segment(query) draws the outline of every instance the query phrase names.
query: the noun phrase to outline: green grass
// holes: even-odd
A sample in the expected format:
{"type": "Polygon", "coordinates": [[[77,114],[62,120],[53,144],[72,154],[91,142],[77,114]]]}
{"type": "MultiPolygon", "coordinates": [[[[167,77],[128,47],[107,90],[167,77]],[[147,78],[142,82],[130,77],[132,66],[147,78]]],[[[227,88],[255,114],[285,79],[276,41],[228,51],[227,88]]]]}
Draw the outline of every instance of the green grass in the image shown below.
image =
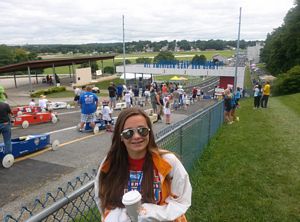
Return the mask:
{"type": "Polygon", "coordinates": [[[300,111],[299,107],[300,93],[291,96],[279,97],[271,97],[269,101],[269,108],[253,110],[253,100],[249,99],[241,101],[241,107],[238,111],[240,122],[229,125],[224,125],[210,143],[190,174],[193,188],[193,199],[192,206],[188,212],[188,221],[279,221],[286,221],[293,222],[300,221],[300,140],[299,134],[300,130],[300,111]]]}

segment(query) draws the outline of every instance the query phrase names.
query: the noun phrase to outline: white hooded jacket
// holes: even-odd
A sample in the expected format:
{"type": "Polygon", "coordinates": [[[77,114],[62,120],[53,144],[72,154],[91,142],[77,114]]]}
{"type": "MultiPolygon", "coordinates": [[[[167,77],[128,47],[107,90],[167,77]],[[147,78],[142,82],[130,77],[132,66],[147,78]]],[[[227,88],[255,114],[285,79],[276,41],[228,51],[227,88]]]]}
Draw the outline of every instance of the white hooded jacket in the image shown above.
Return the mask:
{"type": "MultiPolygon", "coordinates": [[[[184,215],[191,204],[191,198],[192,190],[188,174],[182,164],[174,154],[171,153],[159,154],[153,151],[152,156],[155,167],[157,168],[162,186],[162,197],[164,201],[162,205],[147,203],[142,204],[142,209],[139,215],[139,222],[171,221],[182,222],[187,221],[184,215]],[[170,183],[172,184],[166,184],[165,179],[167,175],[171,178],[170,183]]],[[[130,222],[130,221],[125,208],[117,208],[109,211],[105,216],[101,209],[101,201],[98,195],[99,191],[99,176],[101,171],[106,167],[105,160],[100,165],[95,181],[95,200],[101,214],[103,222],[130,222]]]]}

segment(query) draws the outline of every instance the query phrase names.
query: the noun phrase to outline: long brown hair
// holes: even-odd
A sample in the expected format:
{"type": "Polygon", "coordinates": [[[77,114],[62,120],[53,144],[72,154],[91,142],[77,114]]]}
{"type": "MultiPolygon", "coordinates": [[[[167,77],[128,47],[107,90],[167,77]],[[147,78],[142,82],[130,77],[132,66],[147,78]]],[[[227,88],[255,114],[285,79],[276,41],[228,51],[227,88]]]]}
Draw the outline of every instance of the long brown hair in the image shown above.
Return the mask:
{"type": "Polygon", "coordinates": [[[114,133],[112,139],[112,144],[106,158],[105,162],[109,164],[109,170],[106,172],[101,171],[99,178],[99,196],[101,200],[101,207],[104,212],[105,208],[109,209],[113,209],[117,207],[124,207],[121,200],[124,193],[124,190],[127,186],[129,174],[128,163],[128,155],[127,150],[125,144],[121,140],[121,133],[123,129],[125,123],[128,118],[134,116],[139,115],[143,116],[146,120],[148,128],[150,128],[149,137],[149,142],[147,146],[147,152],[145,157],[145,161],[143,166],[142,193],[142,202],[151,203],[155,203],[154,197],[153,184],[153,175],[154,165],[152,159],[151,151],[158,150],[157,144],[155,142],[154,136],[152,128],[151,122],[147,114],[142,110],[138,108],[128,108],[121,112],[118,117],[115,126],[114,133]]]}

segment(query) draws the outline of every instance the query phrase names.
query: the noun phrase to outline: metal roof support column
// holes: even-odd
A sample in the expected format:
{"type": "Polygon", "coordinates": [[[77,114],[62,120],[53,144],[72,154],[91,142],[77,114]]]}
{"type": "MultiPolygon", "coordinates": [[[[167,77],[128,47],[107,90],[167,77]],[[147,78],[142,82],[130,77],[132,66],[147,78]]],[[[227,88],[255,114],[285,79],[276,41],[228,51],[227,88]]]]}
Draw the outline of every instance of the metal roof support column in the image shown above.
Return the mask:
{"type": "Polygon", "coordinates": [[[17,88],[16,74],[15,72],[13,73],[14,77],[15,88],[17,88]]]}
{"type": "Polygon", "coordinates": [[[56,86],[57,85],[55,75],[55,68],[54,64],[52,64],[53,74],[53,78],[54,86],[56,86]]]}
{"type": "Polygon", "coordinates": [[[31,71],[29,66],[27,66],[28,71],[29,81],[30,89],[29,87],[30,93],[33,92],[32,88],[31,75],[31,71]]]}
{"type": "Polygon", "coordinates": [[[71,66],[69,64],[69,74],[71,80],[71,66]]]}
{"type": "Polygon", "coordinates": [[[240,7],[239,19],[238,34],[237,44],[236,53],[236,59],[235,70],[234,85],[233,93],[235,93],[237,88],[237,74],[238,70],[239,56],[239,50],[240,40],[240,36],[241,20],[241,16],[242,8],[240,7]]]}
{"type": "Polygon", "coordinates": [[[38,78],[37,71],[35,71],[36,83],[37,85],[38,83],[38,78]]]}
{"type": "Polygon", "coordinates": [[[77,80],[76,82],[75,72],[75,69],[74,62],[72,62],[72,66],[73,76],[73,84],[76,84],[77,80]]]}

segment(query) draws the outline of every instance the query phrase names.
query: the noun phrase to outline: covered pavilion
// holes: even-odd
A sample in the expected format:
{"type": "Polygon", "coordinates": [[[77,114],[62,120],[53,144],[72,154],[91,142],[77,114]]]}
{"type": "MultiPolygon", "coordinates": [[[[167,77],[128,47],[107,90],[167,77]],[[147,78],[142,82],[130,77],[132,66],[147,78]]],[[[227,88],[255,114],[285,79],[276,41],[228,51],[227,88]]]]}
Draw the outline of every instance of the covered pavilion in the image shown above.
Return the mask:
{"type": "MultiPolygon", "coordinates": [[[[69,71],[71,76],[71,66],[72,68],[72,72],[74,76],[75,71],[75,67],[73,67],[77,64],[80,64],[88,62],[91,66],[91,62],[101,60],[102,64],[102,68],[103,66],[103,60],[107,60],[112,59],[113,61],[113,66],[115,66],[115,61],[114,61],[116,54],[109,54],[111,55],[91,56],[75,57],[65,58],[61,58],[42,60],[35,60],[17,63],[16,64],[12,64],[0,67],[0,74],[3,73],[14,76],[15,86],[17,88],[16,73],[18,71],[26,71],[27,69],[29,79],[30,91],[32,91],[31,75],[31,70],[36,69],[53,68],[53,76],[55,73],[55,67],[65,66],[69,66],[69,71]]],[[[55,81],[55,78],[52,79],[55,81]]]]}

